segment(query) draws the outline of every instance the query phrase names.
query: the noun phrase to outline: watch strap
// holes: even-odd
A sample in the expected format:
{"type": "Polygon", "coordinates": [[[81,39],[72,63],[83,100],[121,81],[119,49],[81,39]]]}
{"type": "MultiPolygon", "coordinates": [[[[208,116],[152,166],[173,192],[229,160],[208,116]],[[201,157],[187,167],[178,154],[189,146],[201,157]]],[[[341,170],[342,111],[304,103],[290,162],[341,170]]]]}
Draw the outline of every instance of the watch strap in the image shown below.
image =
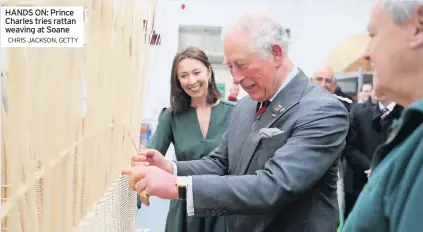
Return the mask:
{"type": "Polygon", "coordinates": [[[187,196],[187,181],[185,181],[185,179],[181,177],[179,177],[176,179],[176,183],[178,190],[178,196],[180,200],[186,200],[187,196]]]}

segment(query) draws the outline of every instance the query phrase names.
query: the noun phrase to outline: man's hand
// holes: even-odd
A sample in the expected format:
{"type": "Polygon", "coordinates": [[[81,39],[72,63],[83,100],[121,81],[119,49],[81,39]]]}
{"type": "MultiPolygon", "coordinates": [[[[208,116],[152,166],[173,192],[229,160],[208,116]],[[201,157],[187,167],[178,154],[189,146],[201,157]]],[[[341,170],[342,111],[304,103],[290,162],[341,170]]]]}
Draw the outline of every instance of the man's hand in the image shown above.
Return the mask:
{"type": "MultiPolygon", "coordinates": [[[[163,199],[178,199],[178,190],[176,184],[176,179],[177,177],[157,167],[153,166],[139,166],[122,170],[122,175],[130,175],[129,182],[130,187],[135,191],[142,196],[146,193],[150,196],[156,196],[163,199]]],[[[148,197],[141,197],[141,201],[142,201],[144,205],[149,205],[148,197]]]]}
{"type": "Polygon", "coordinates": [[[146,166],[155,166],[171,174],[173,174],[173,167],[170,161],[166,160],[162,154],[158,151],[153,149],[147,149],[132,157],[131,163],[131,167],[146,166]]]}

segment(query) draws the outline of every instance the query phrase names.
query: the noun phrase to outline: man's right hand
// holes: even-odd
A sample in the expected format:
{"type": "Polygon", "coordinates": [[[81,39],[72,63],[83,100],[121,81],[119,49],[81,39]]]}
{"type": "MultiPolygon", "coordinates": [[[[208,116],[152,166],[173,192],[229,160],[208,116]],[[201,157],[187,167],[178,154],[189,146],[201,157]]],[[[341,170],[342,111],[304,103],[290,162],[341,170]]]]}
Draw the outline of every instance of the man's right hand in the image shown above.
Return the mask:
{"type": "Polygon", "coordinates": [[[136,155],[132,156],[131,162],[131,166],[133,167],[142,166],[146,166],[150,165],[155,166],[170,173],[171,174],[173,174],[173,167],[170,161],[166,160],[162,154],[158,151],[153,149],[147,149],[143,151],[136,155]]]}

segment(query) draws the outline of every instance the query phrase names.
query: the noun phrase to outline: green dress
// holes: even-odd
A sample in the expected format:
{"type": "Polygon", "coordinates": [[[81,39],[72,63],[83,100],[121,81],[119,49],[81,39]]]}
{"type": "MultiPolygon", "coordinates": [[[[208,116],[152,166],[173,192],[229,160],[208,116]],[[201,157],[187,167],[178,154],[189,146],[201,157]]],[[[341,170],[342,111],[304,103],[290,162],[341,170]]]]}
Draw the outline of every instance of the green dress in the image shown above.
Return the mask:
{"type": "MultiPolygon", "coordinates": [[[[148,147],[158,150],[165,155],[171,142],[174,145],[176,158],[180,161],[198,160],[207,155],[218,146],[231,118],[235,103],[222,100],[212,108],[211,112],[209,125],[206,137],[204,138],[201,131],[195,108],[191,108],[186,112],[171,114],[165,107],[160,114],[158,125],[155,132],[148,143],[148,147]]],[[[224,217],[203,217],[187,216],[186,208],[183,207],[184,202],[177,200],[171,200],[166,223],[166,232],[222,232],[226,231],[226,222],[224,217]],[[185,226],[188,231],[183,231],[185,226]]]]}

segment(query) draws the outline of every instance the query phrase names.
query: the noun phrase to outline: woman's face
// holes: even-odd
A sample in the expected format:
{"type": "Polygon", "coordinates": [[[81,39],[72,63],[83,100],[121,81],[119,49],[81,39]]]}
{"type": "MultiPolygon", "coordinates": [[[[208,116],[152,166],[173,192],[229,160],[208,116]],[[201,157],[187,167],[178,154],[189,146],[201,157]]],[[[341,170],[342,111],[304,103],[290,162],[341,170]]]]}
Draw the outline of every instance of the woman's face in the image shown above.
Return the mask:
{"type": "Polygon", "coordinates": [[[210,77],[210,72],[208,68],[200,61],[195,59],[187,58],[180,61],[177,66],[177,71],[178,79],[184,91],[193,99],[201,98],[203,97],[207,97],[208,91],[208,81],[210,77]]]}

